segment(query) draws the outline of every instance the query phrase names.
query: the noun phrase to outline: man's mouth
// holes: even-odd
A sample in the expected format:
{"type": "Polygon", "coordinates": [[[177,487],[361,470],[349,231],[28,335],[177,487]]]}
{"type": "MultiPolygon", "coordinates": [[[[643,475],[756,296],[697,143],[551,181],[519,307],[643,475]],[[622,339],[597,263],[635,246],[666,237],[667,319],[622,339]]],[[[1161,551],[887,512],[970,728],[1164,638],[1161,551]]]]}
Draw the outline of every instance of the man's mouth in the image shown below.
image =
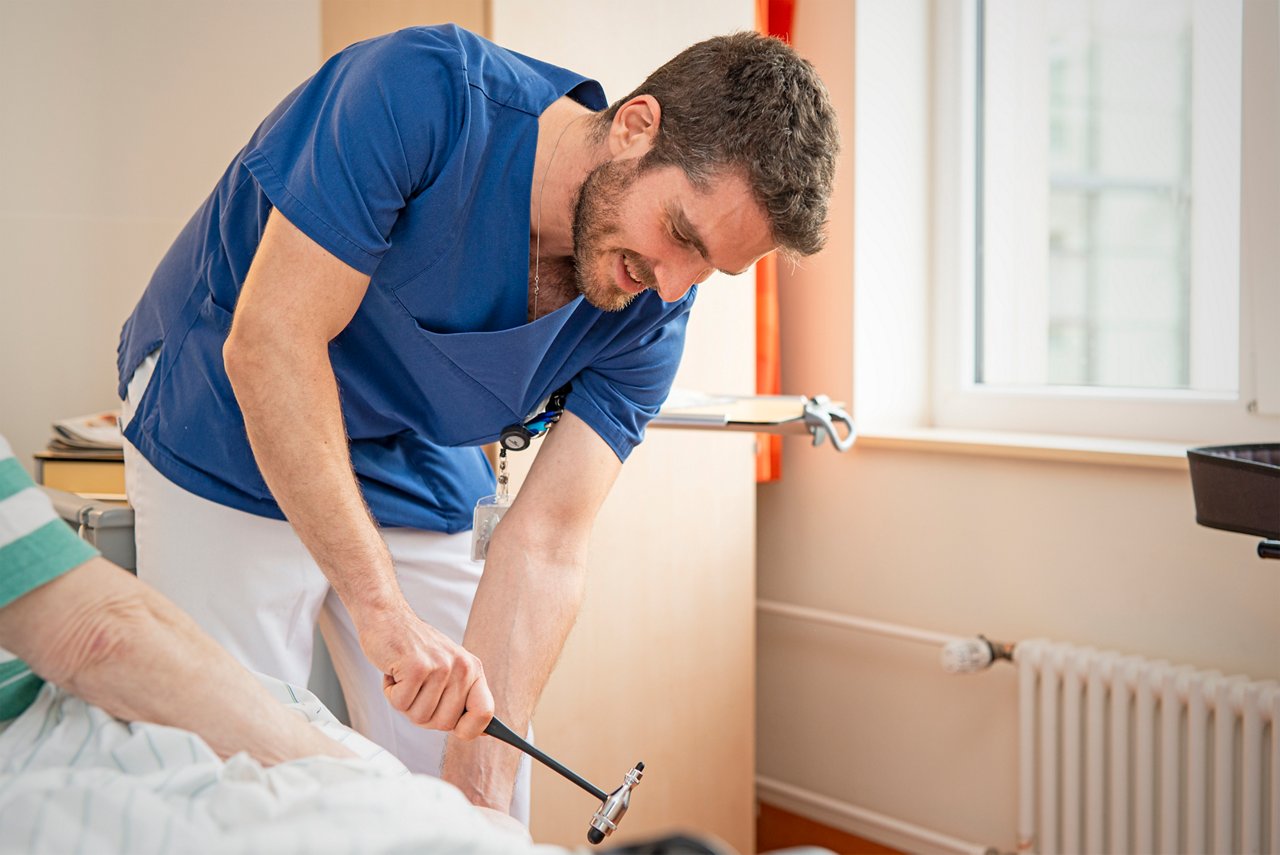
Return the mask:
{"type": "Polygon", "coordinates": [[[648,288],[647,284],[638,276],[631,260],[625,252],[620,252],[617,266],[617,279],[620,288],[629,293],[636,294],[648,288]]]}

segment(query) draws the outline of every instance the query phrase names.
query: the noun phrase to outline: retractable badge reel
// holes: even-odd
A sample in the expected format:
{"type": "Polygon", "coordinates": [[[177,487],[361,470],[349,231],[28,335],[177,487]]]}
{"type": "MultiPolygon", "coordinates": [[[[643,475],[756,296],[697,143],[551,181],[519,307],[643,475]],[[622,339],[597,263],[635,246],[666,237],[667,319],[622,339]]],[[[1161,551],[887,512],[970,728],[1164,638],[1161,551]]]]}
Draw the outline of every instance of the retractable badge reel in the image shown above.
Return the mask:
{"type": "Polygon", "coordinates": [[[523,451],[529,448],[535,438],[545,433],[561,417],[571,385],[567,384],[555,391],[541,408],[542,412],[524,422],[510,425],[503,429],[499,441],[499,462],[497,476],[497,490],[495,494],[484,496],[477,501],[473,514],[473,525],[471,559],[475,561],[485,561],[492,534],[513,501],[509,490],[509,478],[507,470],[507,451],[523,451]]]}

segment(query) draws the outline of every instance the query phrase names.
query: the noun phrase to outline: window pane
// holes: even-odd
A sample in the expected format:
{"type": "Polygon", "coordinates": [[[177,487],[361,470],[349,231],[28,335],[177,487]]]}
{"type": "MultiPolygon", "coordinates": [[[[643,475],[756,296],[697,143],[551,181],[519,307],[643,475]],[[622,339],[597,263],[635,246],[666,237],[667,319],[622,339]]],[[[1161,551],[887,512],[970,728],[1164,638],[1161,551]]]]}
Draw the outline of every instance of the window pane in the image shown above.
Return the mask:
{"type": "Polygon", "coordinates": [[[984,177],[978,213],[984,224],[978,291],[978,382],[994,385],[1073,385],[1167,389],[1234,389],[1234,369],[1207,378],[1197,364],[1220,364],[1220,354],[1196,354],[1196,348],[1235,347],[1235,330],[1214,336],[1193,330],[1193,307],[1221,291],[1238,287],[1229,275],[1194,280],[1196,270],[1231,269],[1234,259],[1214,260],[1236,237],[1205,237],[1218,228],[1203,211],[1197,221],[1196,202],[1206,202],[1205,181],[1228,188],[1238,173],[1238,138],[1229,131],[1210,143],[1227,156],[1205,157],[1210,145],[1194,125],[1198,108],[1227,90],[1239,98],[1238,40],[1204,37],[1197,47],[1198,22],[1231,4],[1190,0],[989,0],[984,13],[981,173],[984,177]],[[1203,264],[1193,265],[1193,247],[1199,246],[1203,264]]]}

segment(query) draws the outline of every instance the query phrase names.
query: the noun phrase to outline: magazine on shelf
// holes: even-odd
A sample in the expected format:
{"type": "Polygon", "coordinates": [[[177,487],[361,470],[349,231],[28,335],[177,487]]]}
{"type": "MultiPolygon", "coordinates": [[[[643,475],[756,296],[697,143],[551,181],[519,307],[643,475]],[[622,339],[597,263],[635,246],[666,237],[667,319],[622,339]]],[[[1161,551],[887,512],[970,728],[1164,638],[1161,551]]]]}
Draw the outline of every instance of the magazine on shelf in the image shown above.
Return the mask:
{"type": "Polygon", "coordinates": [[[123,438],[119,423],[121,413],[117,410],[55,420],[52,425],[54,435],[49,444],[49,449],[55,451],[109,451],[120,452],[123,446],[123,438]]]}

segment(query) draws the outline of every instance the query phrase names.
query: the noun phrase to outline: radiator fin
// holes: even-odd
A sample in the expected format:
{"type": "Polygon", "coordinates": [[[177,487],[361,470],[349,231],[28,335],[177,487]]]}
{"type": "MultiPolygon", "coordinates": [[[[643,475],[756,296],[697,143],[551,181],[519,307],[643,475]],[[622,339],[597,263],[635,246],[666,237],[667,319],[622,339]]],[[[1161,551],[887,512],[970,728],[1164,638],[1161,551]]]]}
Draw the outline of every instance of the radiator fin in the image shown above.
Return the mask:
{"type": "Polygon", "coordinates": [[[1019,852],[1055,853],[1269,853],[1280,855],[1280,750],[1275,727],[1280,715],[1280,684],[1043,640],[1018,643],[1015,656],[1019,674],[1020,754],[1019,852]]]}

